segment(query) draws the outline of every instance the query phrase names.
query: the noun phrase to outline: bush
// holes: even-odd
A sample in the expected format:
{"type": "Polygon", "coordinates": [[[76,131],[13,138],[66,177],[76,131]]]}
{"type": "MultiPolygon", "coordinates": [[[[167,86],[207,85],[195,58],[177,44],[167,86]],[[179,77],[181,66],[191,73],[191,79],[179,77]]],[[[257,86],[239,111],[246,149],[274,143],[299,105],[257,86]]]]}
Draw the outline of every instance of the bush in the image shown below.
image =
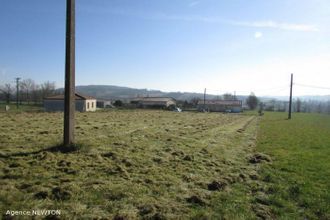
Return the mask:
{"type": "Polygon", "coordinates": [[[123,106],[123,102],[121,100],[117,100],[112,104],[117,107],[122,107],[123,106]]]}

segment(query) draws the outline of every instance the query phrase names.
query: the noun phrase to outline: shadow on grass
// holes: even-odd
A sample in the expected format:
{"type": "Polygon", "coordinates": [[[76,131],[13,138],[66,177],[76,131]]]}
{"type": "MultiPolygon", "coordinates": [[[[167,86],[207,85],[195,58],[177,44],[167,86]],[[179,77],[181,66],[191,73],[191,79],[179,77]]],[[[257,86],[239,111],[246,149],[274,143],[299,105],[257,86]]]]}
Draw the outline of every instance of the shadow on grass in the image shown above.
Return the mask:
{"type": "Polygon", "coordinates": [[[86,146],[82,144],[72,144],[68,146],[65,146],[61,144],[62,145],[58,145],[44,149],[43,151],[53,152],[68,153],[80,151],[86,149],[86,146]]]}
{"type": "Polygon", "coordinates": [[[55,152],[64,153],[72,153],[77,152],[86,151],[90,148],[88,146],[81,144],[74,144],[67,146],[65,146],[61,144],[53,146],[47,148],[36,151],[28,152],[20,152],[9,154],[4,154],[0,153],[0,158],[7,158],[21,156],[29,156],[38,154],[44,152],[48,152],[57,153],[55,152]]]}

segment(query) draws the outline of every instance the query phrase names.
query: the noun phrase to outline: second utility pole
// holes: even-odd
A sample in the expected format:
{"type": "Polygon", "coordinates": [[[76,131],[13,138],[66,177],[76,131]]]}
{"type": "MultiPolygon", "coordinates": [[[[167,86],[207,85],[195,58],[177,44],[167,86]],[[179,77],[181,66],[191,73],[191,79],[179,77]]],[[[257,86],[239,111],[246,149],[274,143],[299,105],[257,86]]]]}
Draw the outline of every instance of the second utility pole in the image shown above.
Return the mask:
{"type": "Polygon", "coordinates": [[[203,109],[205,112],[205,106],[206,102],[205,104],[206,100],[206,87],[204,90],[204,97],[203,101],[204,99],[203,104],[203,109]]]}
{"type": "Polygon", "coordinates": [[[16,82],[16,91],[17,89],[16,96],[16,106],[18,110],[19,106],[19,82],[20,78],[16,77],[18,78],[15,78],[16,82]]]}
{"type": "Polygon", "coordinates": [[[292,105],[292,93],[293,79],[293,74],[291,74],[291,78],[290,89],[290,95],[289,104],[289,108],[288,119],[291,119],[292,105]]]}

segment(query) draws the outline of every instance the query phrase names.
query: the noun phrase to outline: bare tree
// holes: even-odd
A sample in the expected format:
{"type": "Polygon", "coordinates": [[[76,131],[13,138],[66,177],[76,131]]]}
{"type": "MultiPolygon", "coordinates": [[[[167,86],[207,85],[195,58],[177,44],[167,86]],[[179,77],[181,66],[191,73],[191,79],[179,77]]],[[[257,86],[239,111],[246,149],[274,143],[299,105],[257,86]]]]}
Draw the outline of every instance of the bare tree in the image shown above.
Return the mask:
{"type": "Polygon", "coordinates": [[[25,101],[27,101],[29,105],[29,103],[31,98],[31,94],[30,94],[32,90],[34,85],[35,85],[35,82],[31,79],[24,79],[20,84],[20,88],[25,97],[25,101]]]}
{"type": "Polygon", "coordinates": [[[41,88],[42,98],[44,98],[53,94],[54,94],[56,86],[55,87],[55,82],[51,82],[48,81],[44,82],[42,85],[41,83],[41,88]]]}
{"type": "Polygon", "coordinates": [[[4,94],[7,105],[8,104],[10,103],[10,99],[13,91],[13,89],[11,85],[11,84],[8,83],[6,84],[0,88],[1,92],[4,94]]]}
{"type": "Polygon", "coordinates": [[[272,107],[271,105],[272,111],[275,111],[275,107],[276,101],[277,100],[273,99],[271,101],[272,107]]]}
{"type": "Polygon", "coordinates": [[[226,100],[234,100],[234,96],[233,95],[229,93],[225,93],[224,95],[223,93],[223,99],[226,100]]]}
{"type": "Polygon", "coordinates": [[[36,103],[37,105],[38,101],[40,101],[39,94],[40,94],[39,90],[40,92],[40,86],[34,83],[33,83],[31,87],[31,98],[34,102],[35,105],[36,103]]]}
{"type": "Polygon", "coordinates": [[[196,107],[198,103],[201,99],[197,97],[195,97],[191,99],[190,102],[192,105],[193,106],[195,107],[195,105],[196,107]]]}
{"type": "Polygon", "coordinates": [[[298,98],[296,102],[296,110],[297,112],[301,112],[301,108],[302,104],[301,100],[298,98]]]}
{"type": "Polygon", "coordinates": [[[316,112],[318,113],[322,113],[322,104],[320,103],[318,103],[316,107],[316,112]]]}

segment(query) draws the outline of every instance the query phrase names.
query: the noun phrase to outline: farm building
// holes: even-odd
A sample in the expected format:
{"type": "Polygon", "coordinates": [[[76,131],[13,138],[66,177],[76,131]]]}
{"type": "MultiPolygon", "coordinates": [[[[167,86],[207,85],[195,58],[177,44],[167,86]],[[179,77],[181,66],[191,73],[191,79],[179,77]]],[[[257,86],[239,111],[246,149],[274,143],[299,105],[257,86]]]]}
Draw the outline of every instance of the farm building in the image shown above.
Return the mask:
{"type": "MultiPolygon", "coordinates": [[[[96,99],[92,97],[83,95],[76,93],[75,94],[75,99],[76,111],[84,112],[89,111],[95,111],[96,109],[96,99]]],[[[54,111],[64,111],[64,95],[55,95],[57,96],[53,96],[45,98],[44,99],[44,107],[45,111],[51,112],[54,111]]]]}
{"type": "Polygon", "coordinates": [[[197,105],[197,109],[200,111],[207,110],[205,111],[218,112],[230,112],[237,113],[242,112],[242,101],[240,100],[205,100],[205,106],[204,104],[204,100],[200,100],[197,105]]]}
{"type": "Polygon", "coordinates": [[[131,99],[131,104],[135,104],[137,107],[144,108],[167,108],[171,106],[175,106],[176,104],[176,100],[170,97],[144,97],[140,98],[136,98],[132,100],[131,99]]]}
{"type": "Polygon", "coordinates": [[[96,106],[98,107],[96,108],[112,108],[113,106],[111,102],[112,101],[106,100],[97,100],[96,106]]]}

